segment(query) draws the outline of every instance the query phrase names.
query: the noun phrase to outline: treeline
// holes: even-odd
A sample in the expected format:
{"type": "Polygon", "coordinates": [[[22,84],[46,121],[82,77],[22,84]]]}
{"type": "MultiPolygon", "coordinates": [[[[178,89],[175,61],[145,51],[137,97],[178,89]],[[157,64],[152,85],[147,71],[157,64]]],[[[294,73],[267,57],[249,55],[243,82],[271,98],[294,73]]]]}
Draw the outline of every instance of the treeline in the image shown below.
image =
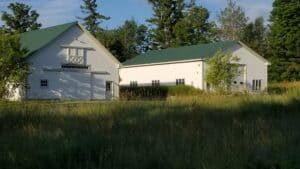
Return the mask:
{"type": "MultiPolygon", "coordinates": [[[[216,21],[210,21],[210,13],[208,9],[197,4],[195,0],[185,1],[187,0],[148,0],[153,10],[153,16],[146,20],[145,24],[139,24],[133,19],[125,21],[120,27],[113,29],[103,29],[102,24],[105,20],[113,19],[98,12],[97,10],[100,3],[95,0],[83,0],[81,7],[83,17],[79,18],[85,27],[100,41],[122,62],[123,62],[139,54],[152,50],[162,49],[166,48],[228,40],[241,41],[258,53],[271,61],[272,63],[269,74],[271,80],[276,81],[286,81],[300,80],[300,0],[275,0],[273,3],[273,9],[271,13],[269,22],[264,21],[263,17],[259,17],[252,21],[249,20],[244,11],[234,0],[228,0],[227,6],[218,13],[216,21]]],[[[2,29],[4,32],[24,32],[39,29],[42,25],[36,21],[40,15],[29,6],[22,3],[11,3],[7,8],[12,12],[3,12],[2,19],[5,24],[2,29]]]]}

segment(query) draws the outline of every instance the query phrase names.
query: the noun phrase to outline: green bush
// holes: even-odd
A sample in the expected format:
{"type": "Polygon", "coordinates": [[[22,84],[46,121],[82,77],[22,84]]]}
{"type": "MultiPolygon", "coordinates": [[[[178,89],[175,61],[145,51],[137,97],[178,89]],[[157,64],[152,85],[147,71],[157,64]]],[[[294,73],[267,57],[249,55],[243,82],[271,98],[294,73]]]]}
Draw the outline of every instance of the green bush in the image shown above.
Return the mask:
{"type": "Polygon", "coordinates": [[[190,86],[185,86],[181,85],[183,86],[176,86],[168,87],[164,86],[156,87],[148,87],[150,86],[144,87],[121,87],[120,90],[120,98],[123,100],[127,100],[146,99],[166,99],[167,97],[174,96],[187,96],[198,95],[203,93],[204,92],[200,90],[190,86]]]}

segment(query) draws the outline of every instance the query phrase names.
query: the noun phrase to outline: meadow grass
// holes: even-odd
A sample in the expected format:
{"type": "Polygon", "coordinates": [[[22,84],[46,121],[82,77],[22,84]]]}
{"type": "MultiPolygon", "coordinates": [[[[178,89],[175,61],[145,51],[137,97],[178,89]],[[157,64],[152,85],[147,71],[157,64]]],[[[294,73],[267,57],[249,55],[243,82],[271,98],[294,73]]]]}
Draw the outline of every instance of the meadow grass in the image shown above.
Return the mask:
{"type": "Polygon", "coordinates": [[[275,84],[270,88],[277,88],[284,87],[280,94],[258,94],[254,95],[240,94],[230,95],[202,94],[194,96],[188,96],[172,97],[164,101],[129,101],[107,102],[65,102],[49,101],[39,102],[35,101],[27,102],[0,102],[0,169],[7,169],[133,169],[238,169],[295,169],[300,168],[300,83],[293,83],[275,84]]]}

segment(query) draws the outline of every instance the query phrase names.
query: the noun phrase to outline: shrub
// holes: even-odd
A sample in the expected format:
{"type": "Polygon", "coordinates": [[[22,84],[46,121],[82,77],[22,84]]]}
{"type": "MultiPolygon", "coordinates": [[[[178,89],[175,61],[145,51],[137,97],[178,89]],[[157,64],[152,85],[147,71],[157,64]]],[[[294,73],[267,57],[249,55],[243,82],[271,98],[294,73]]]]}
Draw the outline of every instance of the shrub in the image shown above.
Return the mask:
{"type": "Polygon", "coordinates": [[[190,86],[185,86],[181,85],[183,86],[176,86],[168,87],[164,86],[156,87],[121,87],[120,90],[120,98],[123,100],[127,100],[146,99],[166,99],[167,97],[174,96],[186,96],[199,95],[203,93],[204,92],[200,90],[190,86]]]}

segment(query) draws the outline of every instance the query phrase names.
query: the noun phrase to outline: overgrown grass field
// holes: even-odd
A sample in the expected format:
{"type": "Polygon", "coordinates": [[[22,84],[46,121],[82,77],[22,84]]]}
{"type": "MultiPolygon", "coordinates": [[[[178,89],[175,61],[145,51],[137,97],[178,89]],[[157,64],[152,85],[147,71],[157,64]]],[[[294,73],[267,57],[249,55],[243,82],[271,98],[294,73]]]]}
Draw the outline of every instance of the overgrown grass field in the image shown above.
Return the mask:
{"type": "Polygon", "coordinates": [[[293,83],[275,84],[270,87],[272,94],[242,95],[238,94],[225,96],[209,94],[201,94],[190,96],[176,96],[163,101],[129,101],[107,102],[29,102],[0,102],[0,169],[7,169],[157,169],[300,169],[300,83],[293,83]]]}

